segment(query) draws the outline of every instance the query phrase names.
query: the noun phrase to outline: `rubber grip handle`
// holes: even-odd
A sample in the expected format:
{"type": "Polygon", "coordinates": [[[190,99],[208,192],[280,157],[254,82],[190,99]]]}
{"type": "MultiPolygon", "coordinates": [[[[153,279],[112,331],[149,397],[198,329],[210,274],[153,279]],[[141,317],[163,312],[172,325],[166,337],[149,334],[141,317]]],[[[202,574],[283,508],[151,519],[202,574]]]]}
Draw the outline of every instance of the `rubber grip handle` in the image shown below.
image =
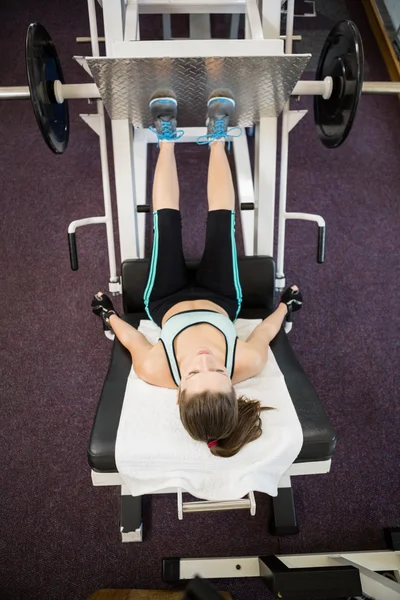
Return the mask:
{"type": "Polygon", "coordinates": [[[326,226],[319,226],[318,229],[318,241],[317,258],[317,262],[320,264],[324,263],[325,259],[326,236],[326,226]]]}
{"type": "Polygon", "coordinates": [[[68,236],[69,252],[71,269],[74,271],[77,271],[79,266],[78,263],[77,247],[76,242],[76,236],[75,232],[73,233],[68,233],[68,236]]]}
{"type": "Polygon", "coordinates": [[[151,209],[149,204],[140,204],[138,205],[137,206],[137,212],[140,213],[149,213],[151,209]]]}

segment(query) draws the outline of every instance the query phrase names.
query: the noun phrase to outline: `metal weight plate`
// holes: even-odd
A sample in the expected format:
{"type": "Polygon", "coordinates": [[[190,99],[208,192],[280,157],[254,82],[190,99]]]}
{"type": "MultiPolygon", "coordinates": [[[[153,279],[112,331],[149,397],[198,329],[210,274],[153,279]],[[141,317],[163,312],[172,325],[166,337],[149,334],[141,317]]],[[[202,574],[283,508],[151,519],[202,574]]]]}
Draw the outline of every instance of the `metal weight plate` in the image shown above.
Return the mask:
{"type": "Polygon", "coordinates": [[[45,28],[40,23],[33,23],[28,28],[26,39],[26,67],[31,101],[36,119],[44,140],[51,150],[57,154],[62,154],[67,148],[69,136],[69,113],[67,100],[59,105],[54,96],[53,81],[58,80],[64,83],[63,75],[59,59],[53,41],[45,28]]]}
{"type": "Polygon", "coordinates": [[[346,20],[336,24],[329,34],[326,40],[321,53],[316,74],[316,79],[321,80],[330,75],[333,79],[333,89],[330,99],[324,100],[322,96],[314,96],[314,118],[320,140],[327,148],[336,148],[344,142],[351,130],[357,110],[362,89],[364,73],[364,54],[361,36],[356,26],[353,22],[346,20]]]}

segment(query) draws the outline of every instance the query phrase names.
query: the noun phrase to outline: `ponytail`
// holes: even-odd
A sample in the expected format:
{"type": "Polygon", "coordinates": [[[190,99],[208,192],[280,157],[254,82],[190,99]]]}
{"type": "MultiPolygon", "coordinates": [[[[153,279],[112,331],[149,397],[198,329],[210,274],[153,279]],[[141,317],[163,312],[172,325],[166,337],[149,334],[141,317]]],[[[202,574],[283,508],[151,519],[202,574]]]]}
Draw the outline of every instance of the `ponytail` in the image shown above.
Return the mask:
{"type": "Polygon", "coordinates": [[[231,457],[238,453],[244,445],[257,439],[262,435],[261,411],[270,409],[266,407],[261,407],[260,401],[248,399],[244,396],[237,398],[233,386],[229,394],[207,390],[201,393],[188,396],[185,391],[178,391],[178,400],[181,420],[185,428],[193,439],[209,444],[210,451],[214,456],[225,457],[231,457]]]}
{"type": "Polygon", "coordinates": [[[238,419],[236,427],[228,437],[219,440],[217,445],[209,449],[214,456],[225,457],[230,457],[236,454],[247,444],[257,439],[261,436],[262,432],[261,411],[270,409],[266,407],[261,407],[260,402],[255,400],[250,400],[243,396],[237,399],[238,407],[238,419]]]}

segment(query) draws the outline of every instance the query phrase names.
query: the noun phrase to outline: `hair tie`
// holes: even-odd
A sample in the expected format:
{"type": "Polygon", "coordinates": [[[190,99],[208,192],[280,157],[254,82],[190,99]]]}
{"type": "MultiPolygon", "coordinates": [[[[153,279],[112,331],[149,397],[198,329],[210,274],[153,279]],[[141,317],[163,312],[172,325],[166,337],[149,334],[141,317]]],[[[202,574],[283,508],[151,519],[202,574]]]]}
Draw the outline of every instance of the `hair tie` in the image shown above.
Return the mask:
{"type": "Polygon", "coordinates": [[[218,440],[213,440],[215,441],[211,441],[207,443],[208,448],[210,448],[214,447],[218,445],[218,440]]]}

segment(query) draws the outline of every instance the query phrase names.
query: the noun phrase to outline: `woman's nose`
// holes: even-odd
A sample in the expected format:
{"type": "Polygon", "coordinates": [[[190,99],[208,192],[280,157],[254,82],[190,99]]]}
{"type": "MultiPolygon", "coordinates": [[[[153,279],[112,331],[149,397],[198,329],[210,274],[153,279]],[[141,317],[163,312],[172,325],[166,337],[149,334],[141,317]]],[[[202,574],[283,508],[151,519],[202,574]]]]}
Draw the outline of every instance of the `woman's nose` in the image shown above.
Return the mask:
{"type": "Polygon", "coordinates": [[[203,355],[199,355],[200,365],[201,363],[202,368],[206,369],[207,371],[210,366],[211,361],[210,356],[206,354],[201,354],[203,355]]]}

